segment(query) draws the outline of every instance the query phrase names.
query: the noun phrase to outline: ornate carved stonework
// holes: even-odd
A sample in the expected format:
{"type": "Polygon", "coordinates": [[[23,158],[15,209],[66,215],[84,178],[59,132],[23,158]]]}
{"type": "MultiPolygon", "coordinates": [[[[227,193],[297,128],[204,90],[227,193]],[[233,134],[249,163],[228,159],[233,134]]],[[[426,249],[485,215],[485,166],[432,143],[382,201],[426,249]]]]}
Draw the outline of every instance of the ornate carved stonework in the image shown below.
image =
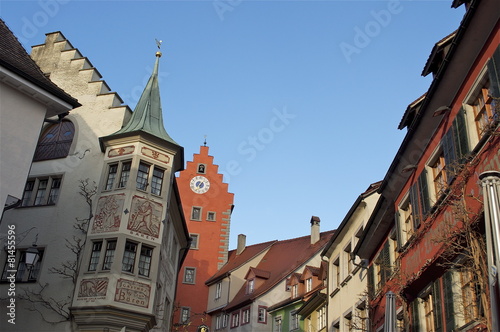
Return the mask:
{"type": "Polygon", "coordinates": [[[78,294],[78,298],[94,298],[101,297],[105,299],[108,285],[108,278],[94,278],[92,279],[83,279],[81,280],[78,294]]]}
{"type": "Polygon", "coordinates": [[[123,147],[111,149],[108,152],[108,156],[109,158],[121,156],[130,154],[134,152],[135,148],[135,146],[126,146],[124,147],[123,147]]]}
{"type": "Polygon", "coordinates": [[[151,289],[150,285],[138,282],[125,279],[119,279],[117,283],[114,301],[133,305],[147,308],[149,304],[149,301],[151,289]]]}
{"type": "Polygon", "coordinates": [[[127,227],[128,230],[143,235],[155,238],[159,237],[160,226],[163,207],[162,204],[154,202],[139,196],[134,196],[132,199],[131,211],[127,227]]]}
{"type": "Polygon", "coordinates": [[[121,213],[123,211],[123,207],[125,198],[125,194],[118,194],[116,195],[111,195],[102,197],[98,200],[96,214],[94,221],[92,226],[91,233],[96,233],[111,232],[118,231],[120,225],[121,213]]]}
{"type": "Polygon", "coordinates": [[[142,154],[146,156],[167,164],[169,164],[170,160],[170,157],[167,155],[163,153],[159,152],[147,147],[142,147],[141,152],[142,154]]]}

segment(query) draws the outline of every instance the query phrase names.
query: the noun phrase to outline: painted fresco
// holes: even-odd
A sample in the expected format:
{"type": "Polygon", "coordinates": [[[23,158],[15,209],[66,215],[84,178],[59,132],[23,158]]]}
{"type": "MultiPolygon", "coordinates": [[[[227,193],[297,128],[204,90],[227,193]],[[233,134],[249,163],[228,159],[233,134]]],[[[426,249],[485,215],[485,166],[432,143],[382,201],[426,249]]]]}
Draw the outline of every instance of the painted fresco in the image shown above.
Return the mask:
{"type": "Polygon", "coordinates": [[[158,239],[159,235],[163,205],[138,196],[133,196],[131,211],[127,227],[129,231],[158,239]]]}
{"type": "Polygon", "coordinates": [[[115,295],[115,301],[119,302],[133,305],[147,308],[149,304],[149,300],[150,296],[151,288],[150,286],[146,284],[125,279],[119,279],[117,283],[115,295]]]}
{"type": "Polygon", "coordinates": [[[78,294],[78,298],[88,298],[90,297],[95,298],[100,297],[102,298],[106,296],[107,289],[108,285],[108,278],[95,278],[91,279],[83,279],[81,280],[78,294]]]}
{"type": "Polygon", "coordinates": [[[124,203],[125,198],[125,194],[120,194],[116,195],[113,195],[102,197],[98,200],[97,207],[96,215],[92,227],[91,233],[96,233],[111,232],[118,231],[120,224],[120,218],[124,203]]]}

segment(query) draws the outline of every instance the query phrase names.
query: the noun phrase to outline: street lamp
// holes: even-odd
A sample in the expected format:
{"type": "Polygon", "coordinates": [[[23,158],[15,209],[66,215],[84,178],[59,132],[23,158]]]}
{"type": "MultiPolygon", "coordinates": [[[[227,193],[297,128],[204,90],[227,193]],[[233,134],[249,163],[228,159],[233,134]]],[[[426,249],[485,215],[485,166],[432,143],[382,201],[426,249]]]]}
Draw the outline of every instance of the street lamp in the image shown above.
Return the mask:
{"type": "Polygon", "coordinates": [[[37,248],[36,249],[37,245],[35,243],[31,246],[33,247],[28,248],[25,253],[25,263],[27,267],[27,268],[31,270],[38,261],[40,257],[40,254],[37,248]]]}

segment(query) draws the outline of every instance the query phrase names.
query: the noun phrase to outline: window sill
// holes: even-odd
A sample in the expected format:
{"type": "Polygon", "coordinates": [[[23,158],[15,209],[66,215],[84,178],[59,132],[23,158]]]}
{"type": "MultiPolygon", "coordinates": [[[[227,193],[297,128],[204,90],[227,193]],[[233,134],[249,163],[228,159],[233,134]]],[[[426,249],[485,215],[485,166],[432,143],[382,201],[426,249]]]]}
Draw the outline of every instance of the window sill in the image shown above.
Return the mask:
{"type": "Polygon", "coordinates": [[[44,204],[34,205],[20,206],[15,209],[18,209],[32,208],[45,207],[51,207],[56,205],[56,203],[51,203],[53,204],[44,204]]]}

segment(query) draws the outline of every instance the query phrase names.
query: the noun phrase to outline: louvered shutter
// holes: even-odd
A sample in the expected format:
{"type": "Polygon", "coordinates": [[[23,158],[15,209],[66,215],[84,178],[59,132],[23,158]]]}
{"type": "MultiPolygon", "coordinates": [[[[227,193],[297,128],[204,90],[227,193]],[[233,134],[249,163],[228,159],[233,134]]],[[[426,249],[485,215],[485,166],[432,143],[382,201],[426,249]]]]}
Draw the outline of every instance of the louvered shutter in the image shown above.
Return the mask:
{"type": "Polygon", "coordinates": [[[487,65],[490,82],[489,92],[491,96],[496,98],[500,98],[500,45],[495,51],[491,59],[489,60],[487,65]]]}
{"type": "Polygon", "coordinates": [[[401,222],[399,211],[396,211],[394,219],[395,219],[396,233],[396,238],[397,250],[400,250],[402,246],[402,235],[401,226],[400,222],[401,222]]]}
{"type": "Polygon", "coordinates": [[[432,292],[433,297],[434,321],[435,332],[441,332],[442,330],[442,299],[439,279],[433,283],[433,287],[432,292]]]}
{"type": "Polygon", "coordinates": [[[411,326],[410,328],[411,332],[420,332],[419,309],[418,311],[418,308],[419,304],[418,303],[419,301],[417,297],[411,304],[411,326]]]}
{"type": "Polygon", "coordinates": [[[455,316],[454,308],[453,293],[452,289],[453,283],[452,276],[451,272],[447,271],[443,276],[444,302],[445,316],[446,328],[446,332],[450,332],[454,330],[455,324],[454,316],[455,316]]]}
{"type": "Polygon", "coordinates": [[[426,216],[430,209],[429,191],[428,187],[427,178],[427,171],[424,169],[420,175],[418,179],[418,189],[420,201],[420,202],[421,217],[423,221],[424,216],[426,216]]]}
{"type": "Polygon", "coordinates": [[[367,273],[368,281],[368,295],[371,300],[372,298],[373,300],[375,291],[374,272],[374,268],[373,263],[368,269],[367,273]]]}

